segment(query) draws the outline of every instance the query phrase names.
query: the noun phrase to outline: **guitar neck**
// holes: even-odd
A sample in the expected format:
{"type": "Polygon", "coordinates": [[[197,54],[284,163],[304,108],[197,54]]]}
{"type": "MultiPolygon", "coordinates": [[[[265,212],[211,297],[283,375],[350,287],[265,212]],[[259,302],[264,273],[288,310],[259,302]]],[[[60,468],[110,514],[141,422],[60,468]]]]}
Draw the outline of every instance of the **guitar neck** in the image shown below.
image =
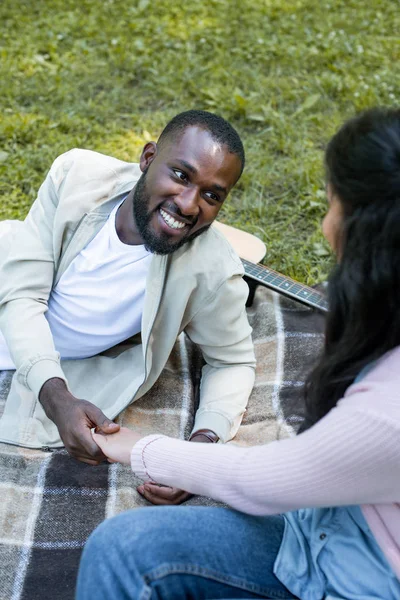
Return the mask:
{"type": "Polygon", "coordinates": [[[310,287],[300,283],[269,268],[259,264],[255,264],[241,258],[244,267],[246,276],[264,286],[280,293],[303,304],[323,312],[328,312],[328,304],[324,294],[310,287]]]}

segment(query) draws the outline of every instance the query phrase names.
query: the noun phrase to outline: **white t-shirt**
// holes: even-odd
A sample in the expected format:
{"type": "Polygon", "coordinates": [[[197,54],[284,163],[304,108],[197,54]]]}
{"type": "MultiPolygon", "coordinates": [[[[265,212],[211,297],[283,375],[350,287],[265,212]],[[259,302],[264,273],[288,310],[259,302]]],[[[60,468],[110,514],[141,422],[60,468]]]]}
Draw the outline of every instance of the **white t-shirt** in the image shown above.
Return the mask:
{"type": "MultiPolygon", "coordinates": [[[[49,297],[48,310],[45,315],[49,323],[56,349],[64,359],[75,359],[93,356],[125,340],[140,331],[144,300],[146,279],[152,255],[141,245],[129,245],[122,243],[118,237],[115,226],[116,213],[120,205],[116,205],[111,213],[106,223],[95,237],[79,254],[68,267],[49,297]]],[[[0,332],[0,370],[15,368],[4,339],[0,332]]]]}

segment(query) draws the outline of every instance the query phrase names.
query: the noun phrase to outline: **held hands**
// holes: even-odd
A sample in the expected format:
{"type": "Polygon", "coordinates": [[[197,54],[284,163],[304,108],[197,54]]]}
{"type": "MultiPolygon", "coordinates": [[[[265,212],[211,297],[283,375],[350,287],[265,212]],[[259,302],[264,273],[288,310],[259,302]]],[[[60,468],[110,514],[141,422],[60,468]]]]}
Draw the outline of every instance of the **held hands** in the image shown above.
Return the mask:
{"type": "MultiPolygon", "coordinates": [[[[133,447],[143,436],[125,427],[121,427],[117,433],[108,434],[93,432],[92,435],[95,442],[106,456],[110,462],[119,462],[130,465],[130,456],[133,447]]],[[[162,485],[149,481],[139,486],[137,490],[143,497],[151,503],[157,505],[178,505],[190,499],[193,496],[188,492],[167,486],[162,485]]],[[[200,434],[193,437],[191,441],[196,442],[209,443],[213,440],[200,434]]]]}
{"type": "MultiPolygon", "coordinates": [[[[129,465],[131,452],[133,447],[143,436],[125,427],[121,427],[118,432],[107,435],[95,432],[92,433],[93,439],[110,462],[118,462],[129,465]]],[[[180,504],[192,496],[186,492],[166,486],[162,486],[153,482],[147,482],[137,488],[137,491],[147,500],[153,504],[162,505],[180,504]]]]}
{"type": "Polygon", "coordinates": [[[69,454],[78,460],[93,465],[99,464],[105,460],[105,455],[92,438],[91,429],[95,428],[105,434],[110,434],[119,431],[120,426],[107,418],[101,410],[88,401],[75,398],[68,390],[63,379],[52,378],[43,385],[39,395],[39,400],[43,407],[47,416],[55,423],[58,428],[60,436],[69,454]]]}
{"type": "MultiPolygon", "coordinates": [[[[131,449],[143,436],[127,428],[121,427],[106,417],[102,411],[90,402],[75,398],[68,390],[63,379],[52,378],[43,385],[39,395],[39,400],[47,416],[55,423],[58,428],[60,436],[69,454],[78,460],[95,466],[107,459],[111,462],[119,462],[130,465],[131,449]]],[[[151,482],[146,482],[137,488],[138,492],[151,503],[157,505],[176,505],[190,499],[192,495],[185,491],[151,482]]],[[[204,435],[200,431],[192,435],[191,441],[207,443],[213,442],[212,436],[216,436],[212,431],[204,435]]]]}
{"type": "MultiPolygon", "coordinates": [[[[108,458],[109,462],[118,462],[129,465],[131,452],[133,447],[143,436],[125,427],[121,427],[118,432],[108,435],[102,433],[92,432],[93,439],[102,451],[108,458]]],[[[180,504],[192,496],[186,492],[166,486],[162,486],[153,482],[147,482],[136,489],[143,497],[153,504],[160,505],[180,504]]]]}

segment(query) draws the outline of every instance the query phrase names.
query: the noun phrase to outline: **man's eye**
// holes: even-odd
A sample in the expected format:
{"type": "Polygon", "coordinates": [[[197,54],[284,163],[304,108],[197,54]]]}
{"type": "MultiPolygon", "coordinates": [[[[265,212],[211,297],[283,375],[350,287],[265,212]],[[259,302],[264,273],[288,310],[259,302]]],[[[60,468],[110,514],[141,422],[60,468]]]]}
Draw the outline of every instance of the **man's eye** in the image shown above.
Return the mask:
{"type": "Polygon", "coordinates": [[[219,201],[219,199],[217,195],[211,192],[206,192],[206,198],[210,200],[214,203],[219,201]]]}
{"type": "Polygon", "coordinates": [[[174,172],[177,177],[182,181],[187,181],[187,175],[183,172],[177,169],[173,169],[174,172]]]}

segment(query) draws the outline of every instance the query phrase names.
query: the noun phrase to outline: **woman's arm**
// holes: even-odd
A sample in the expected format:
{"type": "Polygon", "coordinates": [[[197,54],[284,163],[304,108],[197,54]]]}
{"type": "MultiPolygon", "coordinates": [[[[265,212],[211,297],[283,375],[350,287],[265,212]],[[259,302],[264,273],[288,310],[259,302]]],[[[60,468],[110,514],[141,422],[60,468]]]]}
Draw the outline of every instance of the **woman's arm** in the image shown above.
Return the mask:
{"type": "Polygon", "coordinates": [[[162,436],[147,436],[136,443],[131,454],[131,464],[135,473],[146,480],[152,479],[158,483],[181,488],[194,494],[210,496],[244,512],[260,515],[279,513],[309,507],[395,502],[400,499],[400,447],[399,441],[400,426],[394,421],[385,418],[375,412],[343,407],[335,409],[311,429],[295,438],[270,443],[266,445],[246,448],[232,446],[194,444],[162,436]]]}

